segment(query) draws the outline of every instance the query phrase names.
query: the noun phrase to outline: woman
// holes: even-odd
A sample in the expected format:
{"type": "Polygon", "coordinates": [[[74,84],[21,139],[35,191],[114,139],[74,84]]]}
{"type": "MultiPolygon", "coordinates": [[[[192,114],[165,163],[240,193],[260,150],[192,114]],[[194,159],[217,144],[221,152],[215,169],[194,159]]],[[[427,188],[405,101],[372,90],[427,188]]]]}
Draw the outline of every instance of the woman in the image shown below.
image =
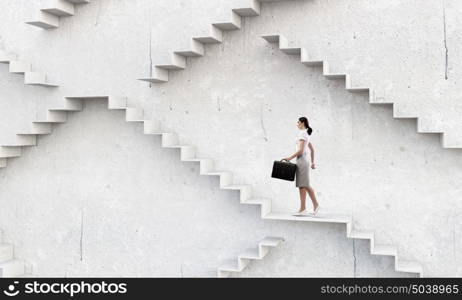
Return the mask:
{"type": "Polygon", "coordinates": [[[314,149],[312,145],[309,141],[309,136],[312,132],[312,129],[309,125],[307,117],[300,117],[297,124],[299,131],[296,141],[296,152],[290,156],[283,159],[284,160],[289,161],[296,157],[297,159],[296,163],[297,167],[296,172],[296,185],[299,189],[300,197],[300,210],[292,215],[299,216],[307,215],[306,206],[306,193],[310,196],[313,206],[313,212],[308,214],[316,215],[320,208],[316,198],[314,190],[311,187],[309,183],[309,164],[307,159],[308,149],[310,150],[311,164],[311,168],[315,170],[314,155],[314,149]]]}

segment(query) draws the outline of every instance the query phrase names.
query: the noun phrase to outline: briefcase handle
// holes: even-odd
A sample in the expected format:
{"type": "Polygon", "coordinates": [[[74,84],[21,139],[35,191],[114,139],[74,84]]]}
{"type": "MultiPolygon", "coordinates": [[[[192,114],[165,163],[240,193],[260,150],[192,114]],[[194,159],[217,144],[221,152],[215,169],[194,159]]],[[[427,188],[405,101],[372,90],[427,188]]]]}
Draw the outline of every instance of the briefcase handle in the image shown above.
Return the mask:
{"type": "Polygon", "coordinates": [[[282,162],[284,161],[289,162],[291,161],[284,159],[279,160],[282,162]]]}

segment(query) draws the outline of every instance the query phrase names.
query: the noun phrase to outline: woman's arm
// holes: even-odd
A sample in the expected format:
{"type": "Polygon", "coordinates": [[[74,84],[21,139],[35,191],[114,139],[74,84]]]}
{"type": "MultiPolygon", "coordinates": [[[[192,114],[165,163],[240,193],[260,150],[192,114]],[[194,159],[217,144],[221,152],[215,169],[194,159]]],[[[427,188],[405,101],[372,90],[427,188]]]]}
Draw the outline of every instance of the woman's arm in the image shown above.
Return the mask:
{"type": "Polygon", "coordinates": [[[296,157],[297,157],[303,154],[303,152],[305,144],[305,140],[301,139],[299,141],[299,150],[290,156],[282,159],[285,160],[289,161],[296,157]]]}
{"type": "Polygon", "coordinates": [[[314,154],[314,148],[311,143],[308,143],[308,148],[310,149],[311,159],[311,168],[314,169],[315,169],[314,154]]]}

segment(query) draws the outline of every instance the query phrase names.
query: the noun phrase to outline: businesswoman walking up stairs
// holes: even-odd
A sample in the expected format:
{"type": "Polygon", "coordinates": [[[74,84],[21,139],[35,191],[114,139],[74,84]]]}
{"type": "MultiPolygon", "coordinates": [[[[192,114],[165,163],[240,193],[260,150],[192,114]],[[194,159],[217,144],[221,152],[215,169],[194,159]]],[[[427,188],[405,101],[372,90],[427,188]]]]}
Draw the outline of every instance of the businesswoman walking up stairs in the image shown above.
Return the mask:
{"type": "Polygon", "coordinates": [[[296,152],[293,154],[283,159],[284,160],[289,161],[296,157],[297,158],[296,163],[297,164],[295,185],[299,188],[300,198],[300,209],[292,215],[294,216],[315,215],[317,214],[320,208],[313,188],[310,186],[309,173],[310,166],[308,160],[308,150],[310,151],[311,165],[311,169],[315,169],[314,156],[314,149],[309,140],[309,136],[312,132],[312,129],[309,125],[308,119],[305,117],[301,117],[297,122],[297,126],[299,130],[296,141],[296,152]],[[306,196],[307,192],[313,204],[313,212],[306,212],[306,196]]]}

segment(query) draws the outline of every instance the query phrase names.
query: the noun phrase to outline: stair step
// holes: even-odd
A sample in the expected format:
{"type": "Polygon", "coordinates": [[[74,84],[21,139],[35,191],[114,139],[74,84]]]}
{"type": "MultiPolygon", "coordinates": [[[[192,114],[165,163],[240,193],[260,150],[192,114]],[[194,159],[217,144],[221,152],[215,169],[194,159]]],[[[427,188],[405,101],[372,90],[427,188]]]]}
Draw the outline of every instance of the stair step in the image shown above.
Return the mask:
{"type": "Polygon", "coordinates": [[[247,249],[241,253],[238,257],[242,259],[254,259],[258,260],[263,258],[262,256],[261,258],[258,248],[249,248],[251,249],[247,249]]]}
{"type": "Polygon", "coordinates": [[[404,261],[400,260],[398,262],[396,270],[402,272],[413,273],[417,273],[422,275],[423,271],[423,269],[420,263],[412,261],[404,261]]]}
{"type": "Polygon", "coordinates": [[[59,85],[54,83],[49,83],[46,82],[42,83],[27,83],[25,84],[38,86],[49,87],[59,87],[59,85]]]}
{"type": "Polygon", "coordinates": [[[308,215],[304,216],[293,216],[289,213],[277,212],[272,212],[264,216],[264,219],[281,220],[310,222],[329,223],[347,224],[352,219],[348,216],[339,215],[331,214],[320,212],[315,216],[308,215]]]}
{"type": "Polygon", "coordinates": [[[445,132],[441,137],[441,142],[443,147],[449,149],[455,149],[462,148],[461,138],[458,136],[454,134],[448,133],[450,132],[445,132]]]}
{"type": "Polygon", "coordinates": [[[53,112],[73,112],[80,111],[83,109],[75,108],[52,108],[48,109],[48,111],[53,112]]]}
{"type": "Polygon", "coordinates": [[[20,157],[22,152],[21,147],[16,145],[1,145],[0,148],[0,158],[9,158],[20,157]]]}
{"type": "Polygon", "coordinates": [[[260,3],[258,0],[246,1],[244,2],[241,0],[242,4],[240,3],[236,3],[236,5],[241,5],[237,8],[231,9],[241,17],[250,17],[259,16],[261,7],[260,8],[260,3]]]}
{"type": "Polygon", "coordinates": [[[227,260],[219,267],[219,271],[230,272],[240,272],[244,269],[242,267],[240,268],[238,264],[237,260],[227,260]]]}
{"type": "Polygon", "coordinates": [[[280,52],[281,51],[286,54],[291,55],[300,55],[301,53],[301,48],[280,48],[280,52]]]}
{"type": "Polygon", "coordinates": [[[27,24],[39,27],[43,29],[55,29],[59,27],[59,22],[60,18],[57,16],[47,12],[41,11],[40,10],[39,14],[34,21],[30,21],[25,23],[27,24]]]}
{"type": "Polygon", "coordinates": [[[15,74],[24,74],[31,71],[31,65],[28,63],[27,63],[20,61],[10,61],[9,66],[9,72],[15,74]]]}
{"type": "Polygon", "coordinates": [[[221,43],[223,40],[223,31],[218,28],[215,26],[211,26],[211,28],[209,34],[202,36],[197,36],[193,37],[193,40],[195,40],[204,44],[210,44],[221,43]]]}
{"type": "Polygon", "coordinates": [[[397,249],[395,246],[387,245],[374,245],[374,250],[373,248],[372,254],[377,255],[392,256],[396,256],[397,254],[397,249]]]}
{"type": "Polygon", "coordinates": [[[267,198],[249,198],[251,199],[247,199],[244,203],[243,201],[244,204],[255,205],[262,205],[267,203],[271,200],[267,198]]]}
{"type": "Polygon", "coordinates": [[[35,134],[16,134],[16,145],[19,146],[33,146],[37,145],[37,135],[35,134]]]}
{"type": "Polygon", "coordinates": [[[279,237],[266,237],[262,240],[261,240],[259,244],[263,246],[274,247],[276,247],[281,244],[284,240],[283,238],[279,237]]]}
{"type": "Polygon", "coordinates": [[[222,189],[231,190],[240,190],[250,187],[250,185],[242,185],[236,184],[233,184],[229,185],[222,187],[222,189]]]}
{"type": "Polygon", "coordinates": [[[374,233],[369,231],[364,231],[352,230],[350,234],[350,238],[359,239],[369,239],[369,240],[373,239],[374,235],[374,233]]]}
{"type": "Polygon", "coordinates": [[[43,11],[59,17],[72,16],[74,15],[74,4],[68,1],[62,0],[46,0],[41,11],[43,11]]]}
{"type": "Polygon", "coordinates": [[[322,75],[329,79],[344,79],[346,76],[346,74],[335,74],[327,73],[322,75]]]}
{"type": "Polygon", "coordinates": [[[205,159],[203,158],[186,158],[188,159],[183,159],[183,161],[188,162],[199,162],[205,159]]]}
{"type": "Polygon", "coordinates": [[[232,11],[231,16],[231,21],[217,22],[212,23],[212,27],[213,26],[223,31],[227,31],[236,30],[241,28],[242,20],[242,19],[236,12],[232,11]]]}
{"type": "Polygon", "coordinates": [[[138,80],[154,83],[163,83],[168,82],[169,78],[169,74],[167,69],[157,68],[159,67],[154,67],[152,76],[150,77],[145,78],[141,78],[138,80]]]}
{"type": "Polygon", "coordinates": [[[346,90],[350,92],[355,92],[360,93],[369,92],[369,88],[367,87],[347,87],[346,90]]]}
{"type": "Polygon", "coordinates": [[[35,85],[51,87],[57,87],[58,85],[53,83],[47,82],[47,77],[45,74],[38,72],[26,72],[24,82],[25,80],[25,84],[31,85],[35,85]]]}
{"type": "Polygon", "coordinates": [[[267,42],[272,43],[279,43],[280,37],[280,35],[276,34],[265,34],[261,35],[261,38],[265,39],[267,42]]]}
{"type": "Polygon", "coordinates": [[[420,116],[417,121],[417,132],[420,133],[444,133],[444,129],[440,126],[436,124],[434,124],[430,118],[420,116]]]}
{"type": "Polygon", "coordinates": [[[264,258],[269,251],[269,247],[275,247],[279,245],[284,239],[280,237],[266,237],[260,241],[257,248],[249,248],[240,253],[237,260],[227,260],[218,268],[217,273],[218,277],[228,277],[230,272],[241,272],[249,264],[251,260],[260,260],[264,258]]]}
{"type": "Polygon", "coordinates": [[[39,121],[35,121],[32,123],[40,125],[41,124],[51,124],[49,125],[60,123],[64,123],[67,121],[63,120],[37,120],[39,121]]]}
{"type": "Polygon", "coordinates": [[[201,175],[210,176],[221,176],[229,174],[233,174],[231,172],[227,171],[211,171],[209,172],[204,173],[201,175]]]}
{"type": "MultiPolygon", "coordinates": [[[[32,122],[31,125],[29,133],[34,134],[51,134],[52,132],[52,126],[51,124],[37,123],[32,122]]],[[[28,134],[27,132],[24,134],[28,134]]]]}
{"type": "Polygon", "coordinates": [[[39,27],[46,30],[51,29],[55,29],[59,27],[60,18],[62,17],[73,16],[75,12],[75,4],[83,4],[90,3],[90,0],[42,0],[45,1],[42,7],[38,14],[33,21],[25,22],[27,24],[39,27]]]}
{"type": "Polygon", "coordinates": [[[189,48],[186,50],[180,50],[174,51],[174,54],[179,55],[185,57],[199,57],[204,55],[205,53],[205,49],[204,44],[196,40],[192,39],[191,38],[189,48]]]}

